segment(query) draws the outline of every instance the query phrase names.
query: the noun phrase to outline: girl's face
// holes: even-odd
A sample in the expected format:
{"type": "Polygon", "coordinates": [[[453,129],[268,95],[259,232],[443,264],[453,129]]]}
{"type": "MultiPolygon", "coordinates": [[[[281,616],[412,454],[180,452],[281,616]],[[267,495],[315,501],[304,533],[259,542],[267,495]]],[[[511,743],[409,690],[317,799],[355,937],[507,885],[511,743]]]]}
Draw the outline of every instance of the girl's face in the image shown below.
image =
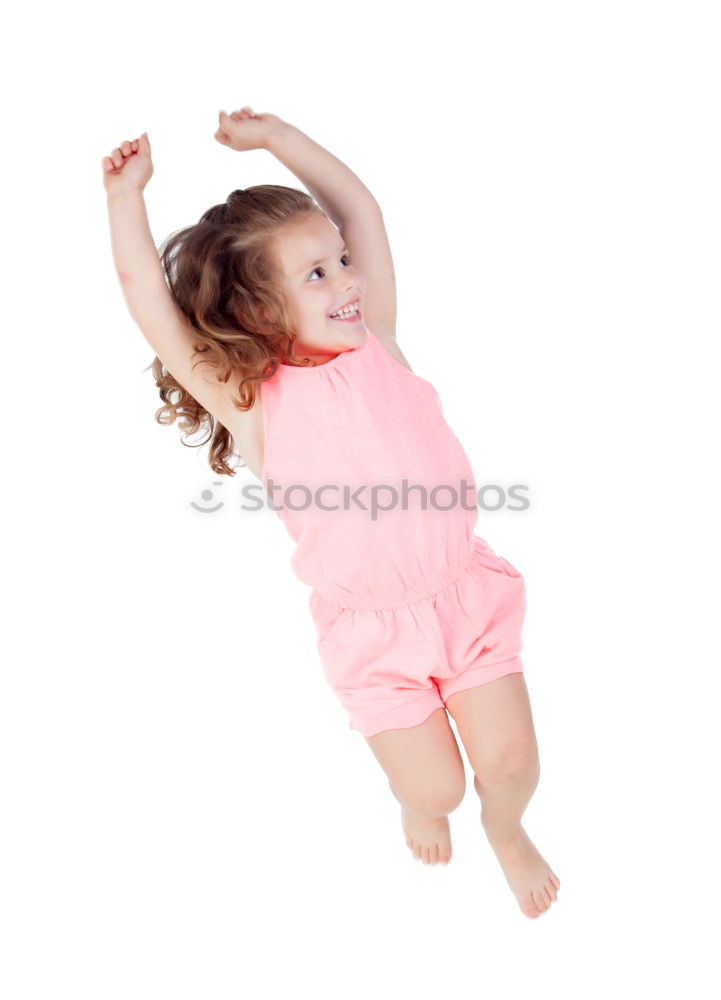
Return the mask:
{"type": "Polygon", "coordinates": [[[364,345],[368,334],[360,311],[367,284],[351,262],[341,235],[328,218],[318,212],[298,221],[285,225],[274,234],[271,246],[275,261],[281,272],[283,287],[291,313],[296,340],[293,346],[293,360],[311,357],[315,365],[321,365],[343,352],[364,345]],[[358,306],[358,313],[349,319],[335,319],[330,316],[350,303],[358,306]]]}

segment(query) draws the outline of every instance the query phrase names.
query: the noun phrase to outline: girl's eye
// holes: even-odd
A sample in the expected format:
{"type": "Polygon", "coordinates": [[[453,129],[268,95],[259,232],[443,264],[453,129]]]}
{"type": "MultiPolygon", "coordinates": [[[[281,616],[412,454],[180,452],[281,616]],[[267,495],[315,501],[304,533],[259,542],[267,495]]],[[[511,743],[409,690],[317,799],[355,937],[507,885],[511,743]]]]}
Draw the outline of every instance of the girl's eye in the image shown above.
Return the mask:
{"type": "MultiPolygon", "coordinates": [[[[350,263],[349,256],[348,252],[339,259],[346,262],[346,267],[350,263]]],[[[317,268],[311,273],[310,277],[317,273],[323,273],[323,268],[317,268]]]]}

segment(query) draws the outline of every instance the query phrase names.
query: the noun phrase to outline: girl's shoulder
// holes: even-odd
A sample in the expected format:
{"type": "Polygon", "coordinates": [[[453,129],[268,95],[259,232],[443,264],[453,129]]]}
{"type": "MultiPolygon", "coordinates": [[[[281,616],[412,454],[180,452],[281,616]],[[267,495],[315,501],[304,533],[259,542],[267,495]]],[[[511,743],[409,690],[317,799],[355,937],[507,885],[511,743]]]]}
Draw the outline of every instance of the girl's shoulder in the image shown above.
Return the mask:
{"type": "Polygon", "coordinates": [[[394,333],[374,329],[372,333],[369,332],[369,336],[374,336],[384,350],[396,361],[413,374],[413,370],[403,354],[398,344],[394,333]]]}
{"type": "MultiPolygon", "coordinates": [[[[229,395],[222,413],[214,414],[215,419],[225,427],[233,439],[235,449],[253,474],[261,481],[264,441],[262,406],[260,386],[257,382],[255,400],[253,405],[249,410],[243,411],[234,406],[229,395]]],[[[236,398],[240,397],[236,389],[231,394],[236,398]]]]}

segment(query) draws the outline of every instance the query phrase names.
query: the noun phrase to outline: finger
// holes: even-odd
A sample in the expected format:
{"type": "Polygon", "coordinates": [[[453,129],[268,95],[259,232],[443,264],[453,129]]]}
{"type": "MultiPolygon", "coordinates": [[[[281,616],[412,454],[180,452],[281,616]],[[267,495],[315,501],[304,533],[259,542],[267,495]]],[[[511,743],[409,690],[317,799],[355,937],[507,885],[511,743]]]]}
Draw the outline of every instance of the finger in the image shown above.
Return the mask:
{"type": "Polygon", "coordinates": [[[117,147],[111,151],[110,158],[115,168],[118,168],[123,165],[124,159],[120,148],[117,147]]]}

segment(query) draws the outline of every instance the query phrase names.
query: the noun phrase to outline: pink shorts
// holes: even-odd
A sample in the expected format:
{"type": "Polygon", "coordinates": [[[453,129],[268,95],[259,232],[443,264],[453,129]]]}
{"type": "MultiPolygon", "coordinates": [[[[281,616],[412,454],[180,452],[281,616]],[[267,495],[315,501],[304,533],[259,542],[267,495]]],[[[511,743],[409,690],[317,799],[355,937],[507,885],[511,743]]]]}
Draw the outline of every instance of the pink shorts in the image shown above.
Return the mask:
{"type": "Polygon", "coordinates": [[[407,728],[421,724],[453,694],[523,670],[521,633],[526,610],[524,577],[505,559],[496,555],[484,540],[474,535],[469,563],[460,575],[432,593],[398,607],[369,610],[339,606],[312,590],[309,605],[318,635],[317,647],[326,679],[349,715],[349,727],[368,737],[389,729],[407,728]]]}

